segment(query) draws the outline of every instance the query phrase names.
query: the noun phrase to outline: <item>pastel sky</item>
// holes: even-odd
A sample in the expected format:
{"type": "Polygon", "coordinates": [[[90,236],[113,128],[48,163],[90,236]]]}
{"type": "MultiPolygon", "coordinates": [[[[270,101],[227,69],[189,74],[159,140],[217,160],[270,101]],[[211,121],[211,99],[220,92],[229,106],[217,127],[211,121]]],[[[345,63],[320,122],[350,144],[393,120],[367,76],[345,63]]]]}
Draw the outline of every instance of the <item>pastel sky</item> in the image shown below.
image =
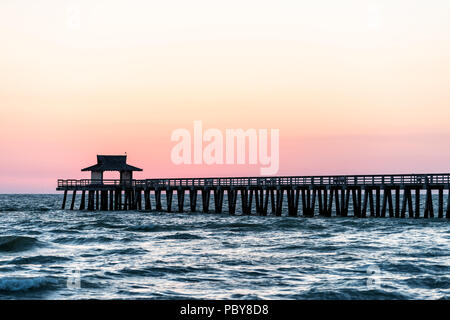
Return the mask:
{"type": "Polygon", "coordinates": [[[450,2],[446,0],[339,0],[292,1],[236,0],[167,0],[163,1],[135,0],[38,0],[1,0],[0,6],[0,193],[54,193],[57,178],[89,178],[80,168],[96,163],[96,154],[128,154],[129,163],[145,169],[136,178],[259,175],[259,166],[174,165],[169,155],[175,143],[170,140],[171,132],[179,128],[193,129],[193,120],[202,120],[205,128],[280,129],[280,175],[293,175],[450,172],[450,2]]]}

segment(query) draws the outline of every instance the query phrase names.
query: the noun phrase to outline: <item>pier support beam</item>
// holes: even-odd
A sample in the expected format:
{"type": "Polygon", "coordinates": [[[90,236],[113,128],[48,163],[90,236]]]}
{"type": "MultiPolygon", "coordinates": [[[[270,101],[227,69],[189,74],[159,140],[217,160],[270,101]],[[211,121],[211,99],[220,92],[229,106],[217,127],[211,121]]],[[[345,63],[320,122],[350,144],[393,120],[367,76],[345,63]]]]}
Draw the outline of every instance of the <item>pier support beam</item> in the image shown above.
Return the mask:
{"type": "Polygon", "coordinates": [[[359,187],[355,187],[351,189],[352,193],[352,197],[354,217],[361,217],[361,188],[359,187]]]}
{"type": "Polygon", "coordinates": [[[330,188],[329,191],[329,198],[328,195],[328,189],[325,189],[324,206],[325,214],[323,214],[327,217],[331,217],[332,215],[333,202],[333,198],[335,198],[336,208],[338,211],[339,207],[339,199],[338,192],[337,188],[335,191],[333,188],[330,188]]]}
{"type": "Polygon", "coordinates": [[[161,194],[161,189],[155,189],[155,200],[156,204],[155,204],[157,212],[158,211],[162,211],[161,194]]]}
{"type": "Polygon", "coordinates": [[[375,217],[376,215],[375,203],[374,198],[374,189],[372,188],[370,188],[369,195],[368,194],[370,206],[370,217],[375,217]]]}
{"type": "Polygon", "coordinates": [[[124,192],[124,206],[123,210],[125,210],[126,211],[131,209],[130,200],[131,202],[130,191],[125,189],[124,192]]]}
{"type": "Polygon", "coordinates": [[[137,207],[136,209],[140,211],[142,211],[142,189],[137,189],[136,192],[136,199],[137,207]]]}
{"type": "Polygon", "coordinates": [[[424,214],[424,218],[433,218],[434,216],[434,210],[432,196],[432,190],[429,186],[426,191],[426,201],[424,214]]]}
{"type": "Polygon", "coordinates": [[[381,217],[386,217],[386,212],[388,208],[389,210],[389,215],[390,217],[394,217],[394,212],[392,194],[392,190],[390,187],[386,187],[384,188],[383,197],[383,204],[381,213],[381,217]]]}
{"type": "Polygon", "coordinates": [[[420,196],[420,188],[416,188],[415,193],[415,218],[420,218],[420,205],[421,201],[420,196]]]}
{"type": "Polygon", "coordinates": [[[173,193],[173,189],[168,188],[167,190],[166,188],[166,197],[167,211],[168,213],[172,212],[172,203],[173,193]]]}
{"type": "MultiPolygon", "coordinates": [[[[334,191],[335,198],[335,202],[336,216],[340,216],[341,214],[341,210],[339,194],[339,188],[336,188],[334,191]]],[[[332,189],[330,195],[329,211],[330,217],[332,214],[332,203],[333,205],[332,196],[333,191],[332,189]]]]}
{"type": "Polygon", "coordinates": [[[185,190],[182,188],[178,188],[177,191],[178,208],[178,212],[181,213],[184,211],[184,206],[185,190]]]}
{"type": "Polygon", "coordinates": [[[316,194],[317,190],[315,189],[308,188],[306,189],[302,189],[302,198],[303,216],[308,217],[313,217],[315,213],[316,198],[316,194]]]}
{"type": "Polygon", "coordinates": [[[214,199],[215,209],[215,213],[222,213],[223,202],[224,190],[220,187],[214,189],[214,199]]]}
{"type": "Polygon", "coordinates": [[[450,188],[449,186],[448,193],[447,207],[446,214],[446,218],[449,219],[450,219],[450,188]]]}
{"type": "Polygon", "coordinates": [[[399,218],[400,216],[400,210],[401,202],[400,192],[401,190],[399,186],[397,186],[392,190],[395,190],[395,205],[394,216],[395,218],[399,218]]]}
{"type": "Polygon", "coordinates": [[[411,218],[415,217],[414,216],[412,198],[411,189],[409,188],[405,188],[404,191],[400,217],[403,218],[405,218],[407,209],[408,209],[410,219],[411,218]]]}
{"type": "Polygon", "coordinates": [[[438,212],[438,218],[443,218],[444,210],[444,187],[442,186],[443,187],[439,187],[438,192],[439,192],[438,201],[439,205],[438,212]]]}
{"type": "Polygon", "coordinates": [[[297,190],[293,189],[289,189],[287,190],[288,210],[288,215],[291,216],[297,216],[298,214],[299,191],[297,188],[297,190]]]}
{"type": "Polygon", "coordinates": [[[121,204],[122,206],[121,199],[122,201],[121,197],[122,193],[121,195],[121,191],[120,189],[116,189],[115,192],[115,210],[122,210],[121,204]]]}
{"type": "Polygon", "coordinates": [[[306,196],[306,189],[302,188],[301,190],[302,206],[302,216],[307,216],[308,212],[308,208],[306,196]]]}
{"type": "Polygon", "coordinates": [[[409,218],[413,218],[414,217],[414,213],[412,197],[412,191],[409,187],[407,190],[408,202],[408,208],[409,218]]]}
{"type": "Polygon", "coordinates": [[[330,217],[331,216],[331,212],[332,202],[333,192],[332,190],[328,188],[324,188],[323,190],[322,205],[322,215],[326,217],[330,217]],[[330,205],[331,203],[331,207],[330,205]]]}
{"type": "Polygon", "coordinates": [[[307,198],[307,189],[303,188],[301,190],[302,208],[302,216],[304,216],[304,217],[308,216],[309,212],[308,213],[309,207],[309,202],[307,198]]]}
{"type": "Polygon", "coordinates": [[[277,216],[281,216],[282,214],[283,199],[284,193],[284,189],[280,188],[276,190],[276,206],[275,215],[277,216]]]}
{"type": "Polygon", "coordinates": [[[341,196],[342,203],[341,206],[341,216],[343,217],[347,217],[348,215],[350,199],[350,195],[351,191],[352,190],[344,188],[342,191],[341,196]]]}
{"type": "Polygon", "coordinates": [[[250,215],[251,213],[252,206],[253,190],[249,189],[250,188],[240,189],[241,199],[242,209],[242,213],[245,215],[250,215]]]}
{"type": "Polygon", "coordinates": [[[65,205],[67,197],[67,192],[69,191],[65,190],[64,191],[63,201],[62,203],[61,210],[64,210],[65,209],[65,205]]]}
{"type": "Polygon", "coordinates": [[[85,210],[85,196],[86,190],[82,190],[82,193],[80,203],[79,210],[85,210]]]}
{"type": "Polygon", "coordinates": [[[381,213],[381,189],[380,187],[376,187],[375,192],[376,190],[376,208],[375,217],[380,217],[381,213]]]}
{"type": "Polygon", "coordinates": [[[73,210],[74,208],[76,196],[77,190],[74,190],[73,192],[72,199],[71,203],[70,210],[73,210]]]}
{"type": "Polygon", "coordinates": [[[132,191],[130,190],[126,190],[125,193],[126,197],[125,198],[125,210],[132,210],[133,206],[133,202],[132,191]]]}
{"type": "Polygon", "coordinates": [[[262,215],[263,194],[263,190],[259,188],[258,188],[256,189],[255,190],[255,206],[256,214],[258,215],[262,215]]]}
{"type": "Polygon", "coordinates": [[[124,203],[125,201],[123,197],[125,196],[122,193],[122,189],[120,189],[118,193],[119,206],[119,210],[124,210],[124,203]]]}
{"type": "Polygon", "coordinates": [[[129,191],[130,197],[130,209],[132,210],[136,210],[137,208],[136,194],[135,190],[131,190],[129,191]]]}
{"type": "Polygon", "coordinates": [[[316,201],[317,195],[317,191],[314,187],[312,190],[312,200],[311,198],[312,203],[310,205],[310,215],[312,218],[315,214],[316,201]]]}
{"type": "Polygon", "coordinates": [[[227,190],[228,207],[230,216],[231,215],[234,215],[236,210],[237,194],[237,190],[232,188],[231,188],[227,190]]]}
{"type": "Polygon", "coordinates": [[[263,216],[267,216],[268,212],[268,206],[270,193],[268,189],[267,189],[263,192],[265,193],[264,198],[264,204],[262,208],[262,214],[263,216]]]}
{"type": "Polygon", "coordinates": [[[203,213],[208,213],[209,211],[209,207],[211,190],[208,188],[204,188],[206,189],[202,189],[202,205],[203,213]]]}
{"type": "Polygon", "coordinates": [[[323,203],[323,197],[322,190],[323,189],[320,188],[316,189],[316,190],[318,206],[318,210],[319,216],[323,216],[324,212],[323,203]]]}
{"type": "Polygon", "coordinates": [[[369,193],[371,193],[372,192],[370,188],[365,188],[364,191],[364,196],[363,205],[361,213],[361,217],[364,217],[364,219],[367,215],[367,211],[369,200],[369,193]]]}
{"type": "Polygon", "coordinates": [[[257,215],[266,216],[267,214],[269,195],[269,190],[264,188],[260,188],[255,190],[255,197],[256,211],[257,215]]]}
{"type": "Polygon", "coordinates": [[[110,211],[114,211],[114,190],[109,190],[109,209],[110,211]]]}
{"type": "Polygon", "coordinates": [[[150,211],[151,209],[151,202],[150,193],[150,189],[145,189],[144,192],[145,209],[146,211],[150,211]]]}
{"type": "Polygon", "coordinates": [[[93,190],[89,190],[88,193],[88,209],[89,211],[93,211],[94,209],[94,192],[93,190]]]}
{"type": "Polygon", "coordinates": [[[276,210],[275,193],[275,189],[270,189],[270,195],[271,211],[271,215],[276,215],[276,210]]]}
{"type": "Polygon", "coordinates": [[[103,211],[107,211],[108,209],[108,191],[106,190],[102,190],[101,193],[101,210],[103,211]]]}
{"type": "Polygon", "coordinates": [[[193,188],[189,190],[190,206],[190,211],[192,212],[196,212],[196,208],[197,198],[198,190],[193,188]]]}

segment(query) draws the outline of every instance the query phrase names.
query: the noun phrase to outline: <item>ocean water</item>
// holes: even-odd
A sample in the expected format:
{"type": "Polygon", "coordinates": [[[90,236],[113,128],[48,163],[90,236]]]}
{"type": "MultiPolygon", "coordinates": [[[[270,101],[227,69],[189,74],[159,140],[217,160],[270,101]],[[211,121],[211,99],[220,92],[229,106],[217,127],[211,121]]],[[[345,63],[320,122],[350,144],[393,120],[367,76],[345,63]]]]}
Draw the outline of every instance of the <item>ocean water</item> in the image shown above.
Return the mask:
{"type": "Polygon", "coordinates": [[[60,210],[62,195],[0,195],[0,299],[446,299],[450,298],[450,221],[445,219],[345,218],[326,218],[235,216],[224,214],[141,212],[134,211],[98,212],[60,210]]]}

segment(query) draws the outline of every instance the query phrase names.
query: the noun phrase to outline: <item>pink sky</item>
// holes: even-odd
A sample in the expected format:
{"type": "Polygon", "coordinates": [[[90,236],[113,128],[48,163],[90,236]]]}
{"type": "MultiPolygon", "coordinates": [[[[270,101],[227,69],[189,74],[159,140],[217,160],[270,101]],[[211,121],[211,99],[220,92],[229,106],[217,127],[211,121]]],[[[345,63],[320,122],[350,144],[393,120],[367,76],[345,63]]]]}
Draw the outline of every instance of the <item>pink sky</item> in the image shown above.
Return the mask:
{"type": "Polygon", "coordinates": [[[202,120],[205,128],[280,129],[280,175],[358,174],[385,173],[450,172],[450,23],[447,16],[450,6],[447,1],[330,1],[197,1],[187,2],[171,0],[163,3],[144,1],[68,1],[44,0],[34,7],[24,0],[0,2],[0,39],[3,44],[0,56],[0,193],[54,193],[57,178],[88,178],[90,174],[80,172],[81,168],[96,163],[96,154],[128,154],[129,163],[145,169],[136,178],[259,175],[259,166],[173,165],[169,153],[175,144],[170,139],[172,131],[179,128],[192,129],[194,120],[202,120]]]}

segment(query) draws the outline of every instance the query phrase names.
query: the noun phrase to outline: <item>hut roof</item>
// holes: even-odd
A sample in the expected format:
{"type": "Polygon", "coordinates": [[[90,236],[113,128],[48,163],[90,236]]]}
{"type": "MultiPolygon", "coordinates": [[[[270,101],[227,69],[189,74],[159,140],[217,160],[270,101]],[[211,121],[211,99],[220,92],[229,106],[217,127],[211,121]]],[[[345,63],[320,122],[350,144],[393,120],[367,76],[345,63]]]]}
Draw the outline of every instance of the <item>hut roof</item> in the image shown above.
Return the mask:
{"type": "Polygon", "coordinates": [[[83,169],[80,171],[142,171],[142,169],[126,164],[126,155],[97,155],[97,164],[83,169]]]}

